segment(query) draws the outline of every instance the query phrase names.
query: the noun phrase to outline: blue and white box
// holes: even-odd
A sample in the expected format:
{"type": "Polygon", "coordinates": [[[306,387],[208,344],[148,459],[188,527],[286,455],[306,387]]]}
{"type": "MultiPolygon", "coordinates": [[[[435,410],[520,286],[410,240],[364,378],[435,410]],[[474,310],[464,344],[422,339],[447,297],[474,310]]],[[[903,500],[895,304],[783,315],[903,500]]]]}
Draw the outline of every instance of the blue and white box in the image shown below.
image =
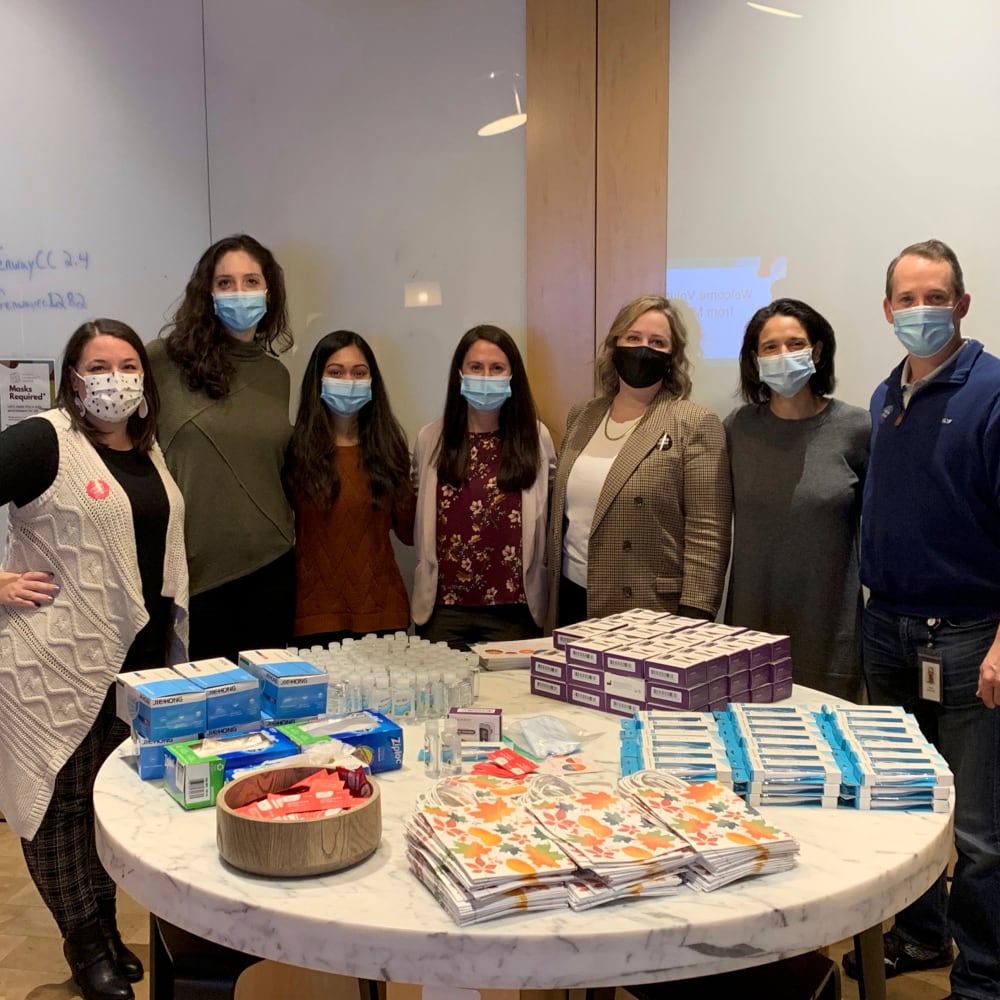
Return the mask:
{"type": "Polygon", "coordinates": [[[170,668],[155,668],[124,673],[117,675],[116,706],[118,716],[130,725],[140,737],[152,741],[178,739],[195,732],[204,732],[206,713],[204,691],[191,681],[181,676],[170,668]]]}
{"type": "Polygon", "coordinates": [[[224,657],[175,664],[174,671],[198,685],[206,694],[206,713],[205,736],[217,736],[249,731],[259,728],[261,708],[261,687],[259,679],[224,657]]]}
{"type": "Polygon", "coordinates": [[[326,709],[328,677],[325,671],[303,660],[292,660],[279,663],[268,663],[261,665],[261,716],[280,719],[313,717],[324,713],[326,709]]]}

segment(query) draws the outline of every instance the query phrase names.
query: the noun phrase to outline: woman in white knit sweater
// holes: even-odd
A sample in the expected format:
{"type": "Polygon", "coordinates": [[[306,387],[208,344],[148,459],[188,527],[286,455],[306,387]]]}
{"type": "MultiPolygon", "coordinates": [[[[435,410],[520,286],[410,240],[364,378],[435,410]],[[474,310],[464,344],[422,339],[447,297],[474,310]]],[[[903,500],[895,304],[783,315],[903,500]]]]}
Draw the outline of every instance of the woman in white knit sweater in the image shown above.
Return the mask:
{"type": "Polygon", "coordinates": [[[57,408],[12,426],[0,434],[0,503],[9,503],[9,527],[0,588],[0,809],[20,838],[30,874],[60,928],[73,977],[86,1000],[129,1000],[143,972],[141,962],[122,942],[115,919],[115,886],[96,856],[91,788],[100,765],[129,731],[115,716],[114,682],[117,672],[167,664],[185,656],[187,576],[183,539],[183,503],[154,439],[158,401],[142,342],[126,324],[104,319],[84,324],[70,338],[63,361],[57,408]]]}

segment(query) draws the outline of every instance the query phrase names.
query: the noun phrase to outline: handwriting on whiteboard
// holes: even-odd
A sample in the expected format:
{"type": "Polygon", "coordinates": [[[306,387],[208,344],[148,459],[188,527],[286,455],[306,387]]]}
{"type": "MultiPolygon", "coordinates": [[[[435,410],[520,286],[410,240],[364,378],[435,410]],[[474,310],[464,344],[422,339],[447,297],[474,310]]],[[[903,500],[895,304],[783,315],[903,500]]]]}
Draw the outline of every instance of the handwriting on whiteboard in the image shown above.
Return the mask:
{"type": "Polygon", "coordinates": [[[60,287],[66,271],[78,273],[90,270],[90,251],[47,248],[33,248],[26,252],[9,249],[0,243],[0,313],[75,310],[87,310],[86,296],[79,289],[60,287]],[[33,282],[44,285],[57,284],[56,288],[30,287],[33,282]],[[5,287],[5,282],[11,282],[10,287],[5,287]]]}

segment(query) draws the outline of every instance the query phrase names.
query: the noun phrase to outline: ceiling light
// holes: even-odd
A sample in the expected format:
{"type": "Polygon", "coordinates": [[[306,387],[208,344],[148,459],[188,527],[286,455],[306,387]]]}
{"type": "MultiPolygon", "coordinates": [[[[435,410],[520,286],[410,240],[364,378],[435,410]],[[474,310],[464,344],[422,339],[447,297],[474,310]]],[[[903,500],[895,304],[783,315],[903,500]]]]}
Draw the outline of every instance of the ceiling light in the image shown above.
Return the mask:
{"type": "Polygon", "coordinates": [[[763,12],[790,18],[801,19],[804,15],[799,13],[754,2],[747,0],[747,6],[763,12]]]}

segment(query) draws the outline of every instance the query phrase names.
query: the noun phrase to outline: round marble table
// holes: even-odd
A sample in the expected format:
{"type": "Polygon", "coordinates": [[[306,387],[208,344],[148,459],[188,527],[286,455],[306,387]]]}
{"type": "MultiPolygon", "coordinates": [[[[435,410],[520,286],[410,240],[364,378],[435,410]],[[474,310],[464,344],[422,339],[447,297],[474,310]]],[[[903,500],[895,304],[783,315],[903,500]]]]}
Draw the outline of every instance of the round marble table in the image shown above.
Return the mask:
{"type": "MultiPolygon", "coordinates": [[[[378,852],[356,868],[324,877],[278,880],[246,875],[221,862],[215,847],[215,810],[185,812],[154,782],[141,783],[127,758],[115,755],[102,768],[95,789],[98,846],[102,860],[117,883],[155,915],[210,941],[279,962],[366,979],[479,988],[562,988],[631,984],[725,972],[809,951],[871,929],[919,896],[946,866],[952,841],[951,814],[866,812],[846,809],[785,808],[764,810],[770,818],[796,835],[802,846],[798,866],[790,872],[744,881],[707,894],[688,891],[669,899],[624,902],[581,913],[566,910],[510,917],[467,928],[458,928],[408,870],[401,828],[418,792],[429,783],[416,759],[423,727],[407,728],[404,769],[381,776],[384,835],[378,852]]],[[[615,777],[618,773],[617,718],[530,696],[526,671],[484,675],[479,705],[503,707],[507,718],[554,712],[599,735],[585,750],[615,777]]],[[[792,701],[819,705],[820,696],[797,688],[792,701]]]]}

